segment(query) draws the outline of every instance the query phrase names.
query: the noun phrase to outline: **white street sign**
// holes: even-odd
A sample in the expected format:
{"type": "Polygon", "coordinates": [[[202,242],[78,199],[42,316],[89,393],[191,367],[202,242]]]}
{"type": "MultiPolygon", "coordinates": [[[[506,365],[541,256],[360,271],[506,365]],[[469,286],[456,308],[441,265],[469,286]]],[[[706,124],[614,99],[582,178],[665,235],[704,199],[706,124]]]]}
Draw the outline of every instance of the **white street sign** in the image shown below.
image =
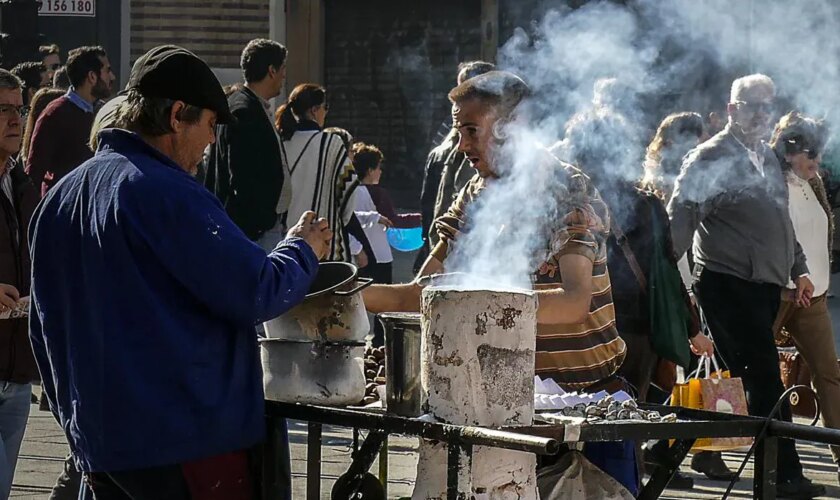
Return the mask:
{"type": "Polygon", "coordinates": [[[41,0],[39,11],[39,16],[63,16],[86,17],[95,17],[96,5],[96,0],[41,0]]]}

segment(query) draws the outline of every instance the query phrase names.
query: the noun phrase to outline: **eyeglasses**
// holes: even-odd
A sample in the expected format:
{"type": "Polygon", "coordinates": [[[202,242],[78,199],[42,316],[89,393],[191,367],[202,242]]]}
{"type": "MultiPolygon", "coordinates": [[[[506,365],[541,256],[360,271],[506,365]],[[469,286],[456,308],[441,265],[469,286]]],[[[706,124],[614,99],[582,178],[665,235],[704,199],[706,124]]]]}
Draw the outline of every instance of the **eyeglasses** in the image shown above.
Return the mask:
{"type": "Polygon", "coordinates": [[[8,117],[15,114],[19,117],[22,117],[27,115],[29,111],[29,106],[19,106],[8,104],[0,104],[0,117],[8,117]]]}
{"type": "Polygon", "coordinates": [[[734,104],[749,112],[754,114],[760,112],[762,112],[766,114],[770,114],[773,110],[773,102],[757,102],[735,101],[734,104]]]}

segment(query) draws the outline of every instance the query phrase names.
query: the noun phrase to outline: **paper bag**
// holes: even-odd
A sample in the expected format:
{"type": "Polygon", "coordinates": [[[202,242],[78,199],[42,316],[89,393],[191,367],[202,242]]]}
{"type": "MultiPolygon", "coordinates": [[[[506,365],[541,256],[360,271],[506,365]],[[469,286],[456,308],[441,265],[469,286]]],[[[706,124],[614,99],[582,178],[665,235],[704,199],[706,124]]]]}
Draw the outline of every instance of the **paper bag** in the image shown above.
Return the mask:
{"type": "MultiPolygon", "coordinates": [[[[701,360],[700,365],[686,384],[678,384],[672,393],[671,405],[730,414],[743,415],[748,414],[745,392],[740,378],[731,378],[728,371],[724,372],[720,371],[714,358],[715,371],[711,372],[709,365],[709,358],[705,357],[701,360]],[[700,373],[705,366],[705,375],[702,379],[700,373]]],[[[752,445],[752,438],[746,437],[732,437],[730,438],[700,438],[695,441],[692,451],[724,451],[752,445]]]]}

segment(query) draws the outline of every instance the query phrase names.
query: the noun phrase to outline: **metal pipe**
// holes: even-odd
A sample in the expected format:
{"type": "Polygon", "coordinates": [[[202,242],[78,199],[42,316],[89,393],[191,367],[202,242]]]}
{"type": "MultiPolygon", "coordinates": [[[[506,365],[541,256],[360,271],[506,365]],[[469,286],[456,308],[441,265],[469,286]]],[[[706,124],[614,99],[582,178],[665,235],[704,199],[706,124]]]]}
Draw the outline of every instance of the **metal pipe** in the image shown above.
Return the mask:
{"type": "Polygon", "coordinates": [[[557,454],[560,445],[556,439],[514,432],[446,424],[402,417],[375,412],[349,409],[266,401],[266,414],[326,424],[382,430],[389,433],[416,435],[424,438],[449,442],[458,440],[465,444],[495,447],[544,455],[557,454]]]}
{"type": "Polygon", "coordinates": [[[832,445],[840,445],[840,430],[818,427],[814,427],[776,420],[772,420],[769,425],[768,432],[770,435],[795,439],[811,441],[832,445]]]}
{"type": "Polygon", "coordinates": [[[497,446],[500,444],[505,444],[504,448],[522,451],[539,450],[539,454],[556,454],[559,450],[559,444],[556,439],[485,428],[464,426],[466,427],[457,427],[459,430],[459,441],[481,446],[497,446]]]}

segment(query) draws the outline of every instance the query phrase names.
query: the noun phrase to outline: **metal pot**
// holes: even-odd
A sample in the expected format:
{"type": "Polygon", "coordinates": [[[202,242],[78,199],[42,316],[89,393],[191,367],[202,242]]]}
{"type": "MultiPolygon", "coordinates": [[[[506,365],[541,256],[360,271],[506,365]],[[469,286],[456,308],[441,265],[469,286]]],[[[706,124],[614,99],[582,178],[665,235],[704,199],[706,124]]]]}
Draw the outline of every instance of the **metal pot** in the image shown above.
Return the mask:
{"type": "Polygon", "coordinates": [[[399,415],[414,417],[422,414],[421,355],[421,315],[416,313],[382,313],[377,316],[384,328],[385,333],[386,397],[386,406],[388,411],[399,415]]]}
{"type": "Polygon", "coordinates": [[[372,284],[371,278],[357,278],[358,270],[354,265],[342,262],[325,262],[320,264],[315,280],[303,302],[279,317],[264,323],[267,338],[304,341],[351,341],[363,340],[370,330],[370,325],[361,295],[357,292],[372,284]]]}
{"type": "Polygon", "coordinates": [[[266,338],[260,340],[265,398],[269,400],[298,403],[333,405],[349,405],[361,402],[365,394],[365,380],[363,368],[364,342],[326,342],[294,341],[266,338]]]}

